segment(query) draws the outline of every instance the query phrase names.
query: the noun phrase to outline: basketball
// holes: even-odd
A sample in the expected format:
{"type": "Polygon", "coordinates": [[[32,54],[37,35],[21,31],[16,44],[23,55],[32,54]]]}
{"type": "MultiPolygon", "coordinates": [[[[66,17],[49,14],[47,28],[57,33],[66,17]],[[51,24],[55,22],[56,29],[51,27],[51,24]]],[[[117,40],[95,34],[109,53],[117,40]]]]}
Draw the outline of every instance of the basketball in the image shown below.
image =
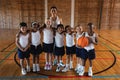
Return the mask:
{"type": "Polygon", "coordinates": [[[78,46],[79,46],[83,48],[84,47],[88,45],[89,43],[89,39],[86,37],[83,36],[78,39],[78,44],[77,42],[78,46]]]}

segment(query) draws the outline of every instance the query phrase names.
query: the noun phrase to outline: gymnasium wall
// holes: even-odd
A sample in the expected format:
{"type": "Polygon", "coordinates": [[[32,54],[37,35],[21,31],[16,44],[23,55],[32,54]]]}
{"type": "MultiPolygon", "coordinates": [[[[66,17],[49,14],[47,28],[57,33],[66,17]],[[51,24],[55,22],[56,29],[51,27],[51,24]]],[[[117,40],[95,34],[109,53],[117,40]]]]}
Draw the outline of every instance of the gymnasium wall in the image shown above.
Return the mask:
{"type": "Polygon", "coordinates": [[[87,23],[91,22],[94,23],[95,26],[98,26],[99,12],[99,6],[100,8],[99,4],[99,0],[76,0],[75,5],[75,24],[80,24],[85,27],[86,25],[87,27],[87,23]]]}
{"type": "Polygon", "coordinates": [[[120,0],[104,0],[102,12],[102,16],[101,27],[103,29],[120,29],[120,0]]]}
{"type": "MultiPolygon", "coordinates": [[[[99,29],[119,29],[120,27],[120,0],[74,0],[75,1],[74,16],[74,25],[80,24],[86,27],[87,23],[89,22],[93,22],[95,26],[99,29]]],[[[36,21],[42,23],[44,23],[45,19],[45,0],[0,0],[0,28],[11,29],[15,29],[19,28],[19,24],[22,20],[23,21],[27,22],[29,27],[31,26],[30,22],[36,21]]],[[[66,25],[71,23],[71,2],[72,0],[47,0],[48,14],[48,18],[50,15],[50,7],[52,6],[56,6],[58,9],[58,15],[63,19],[63,23],[66,25]]]]}

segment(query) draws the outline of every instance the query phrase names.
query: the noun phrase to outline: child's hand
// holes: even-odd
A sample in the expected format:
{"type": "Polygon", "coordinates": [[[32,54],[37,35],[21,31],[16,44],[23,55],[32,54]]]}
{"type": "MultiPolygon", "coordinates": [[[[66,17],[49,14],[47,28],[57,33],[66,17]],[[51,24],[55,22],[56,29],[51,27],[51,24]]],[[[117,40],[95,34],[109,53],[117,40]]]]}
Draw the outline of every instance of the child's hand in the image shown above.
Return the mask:
{"type": "Polygon", "coordinates": [[[93,39],[89,37],[88,36],[89,42],[90,43],[94,43],[93,39]]]}
{"type": "Polygon", "coordinates": [[[96,38],[90,38],[89,36],[89,43],[97,44],[97,42],[96,38]]]}
{"type": "Polygon", "coordinates": [[[24,48],[18,48],[23,52],[24,52],[24,48]]]}
{"type": "Polygon", "coordinates": [[[81,46],[77,45],[75,45],[79,48],[81,48],[81,46]]]}
{"type": "Polygon", "coordinates": [[[24,48],[23,52],[27,51],[28,48],[24,48]]]}
{"type": "Polygon", "coordinates": [[[28,50],[30,47],[30,45],[28,45],[25,49],[24,47],[24,52],[28,50]]]}
{"type": "Polygon", "coordinates": [[[23,52],[27,51],[29,47],[25,47],[27,48],[24,48],[23,52]]]}

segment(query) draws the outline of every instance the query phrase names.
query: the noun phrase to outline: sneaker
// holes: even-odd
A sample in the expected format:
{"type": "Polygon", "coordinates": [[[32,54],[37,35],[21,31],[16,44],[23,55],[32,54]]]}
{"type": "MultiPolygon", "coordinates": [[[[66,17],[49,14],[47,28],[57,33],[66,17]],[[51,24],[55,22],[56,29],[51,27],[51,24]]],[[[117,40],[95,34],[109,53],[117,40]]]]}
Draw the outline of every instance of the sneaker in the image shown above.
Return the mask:
{"type": "Polygon", "coordinates": [[[64,62],[60,62],[59,64],[61,67],[65,67],[66,66],[62,63],[64,62]]]}
{"type": "Polygon", "coordinates": [[[79,71],[79,75],[82,76],[84,75],[84,69],[82,69],[79,71]]]}
{"type": "Polygon", "coordinates": [[[51,70],[52,68],[52,64],[51,66],[49,63],[48,68],[47,70],[51,70]]]}
{"type": "Polygon", "coordinates": [[[56,72],[60,72],[60,66],[57,66],[56,72]]]}
{"type": "Polygon", "coordinates": [[[73,64],[70,64],[70,69],[73,69],[73,64]]]}
{"type": "Polygon", "coordinates": [[[79,74],[81,70],[80,68],[75,72],[79,74]]]}
{"type": "Polygon", "coordinates": [[[36,64],[37,73],[39,70],[40,72],[40,69],[39,64],[36,64]]]}
{"type": "Polygon", "coordinates": [[[76,73],[81,73],[79,72],[83,69],[82,68],[80,65],[77,69],[76,73]]]}
{"type": "Polygon", "coordinates": [[[33,64],[33,72],[36,72],[36,66],[37,65],[33,64]]]}
{"type": "Polygon", "coordinates": [[[68,69],[70,68],[66,67],[62,70],[62,72],[66,72],[70,70],[68,69]]]}
{"type": "Polygon", "coordinates": [[[53,64],[53,66],[57,65],[58,62],[57,59],[54,59],[53,64]]]}
{"type": "Polygon", "coordinates": [[[23,67],[21,71],[22,75],[26,75],[27,73],[25,69],[23,67]]]}
{"type": "Polygon", "coordinates": [[[45,64],[44,70],[48,70],[48,64],[45,64]]]}
{"type": "Polygon", "coordinates": [[[50,65],[48,65],[47,68],[47,70],[50,70],[50,65]]]}
{"type": "Polygon", "coordinates": [[[31,71],[30,66],[26,66],[27,72],[30,72],[31,71]]]}
{"type": "Polygon", "coordinates": [[[93,74],[92,70],[89,70],[88,72],[88,76],[93,76],[93,74]]]}

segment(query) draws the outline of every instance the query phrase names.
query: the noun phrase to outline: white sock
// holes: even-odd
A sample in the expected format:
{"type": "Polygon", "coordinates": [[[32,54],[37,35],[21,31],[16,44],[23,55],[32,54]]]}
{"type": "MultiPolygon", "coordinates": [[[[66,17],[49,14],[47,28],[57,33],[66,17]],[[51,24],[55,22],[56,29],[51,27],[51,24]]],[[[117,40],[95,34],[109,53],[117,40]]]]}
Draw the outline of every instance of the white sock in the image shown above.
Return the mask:
{"type": "Polygon", "coordinates": [[[61,63],[64,61],[60,60],[60,64],[61,63]]]}
{"type": "Polygon", "coordinates": [[[89,70],[92,70],[92,67],[89,67],[89,70]]]}
{"type": "Polygon", "coordinates": [[[37,64],[33,64],[34,68],[36,65],[37,64]]]}
{"type": "Polygon", "coordinates": [[[33,64],[33,72],[37,71],[36,70],[36,64],[33,64]]]}
{"type": "Polygon", "coordinates": [[[36,66],[39,66],[39,64],[36,64],[36,66]]]}
{"type": "Polygon", "coordinates": [[[78,63],[77,67],[80,68],[83,66],[79,64],[78,63]]]}
{"type": "Polygon", "coordinates": [[[68,65],[70,64],[66,64],[66,67],[70,66],[68,65]]]}
{"type": "Polygon", "coordinates": [[[49,65],[51,65],[51,62],[49,62],[49,65]]]}
{"type": "Polygon", "coordinates": [[[70,61],[70,64],[74,63],[72,62],[74,61],[70,61]]]}
{"type": "Polygon", "coordinates": [[[48,62],[45,63],[48,64],[48,62]]]}
{"type": "Polygon", "coordinates": [[[36,64],[36,67],[37,71],[41,71],[40,70],[39,64],[36,64]]]}
{"type": "Polygon", "coordinates": [[[77,67],[81,66],[79,65],[81,64],[77,64],[77,67]]]}

